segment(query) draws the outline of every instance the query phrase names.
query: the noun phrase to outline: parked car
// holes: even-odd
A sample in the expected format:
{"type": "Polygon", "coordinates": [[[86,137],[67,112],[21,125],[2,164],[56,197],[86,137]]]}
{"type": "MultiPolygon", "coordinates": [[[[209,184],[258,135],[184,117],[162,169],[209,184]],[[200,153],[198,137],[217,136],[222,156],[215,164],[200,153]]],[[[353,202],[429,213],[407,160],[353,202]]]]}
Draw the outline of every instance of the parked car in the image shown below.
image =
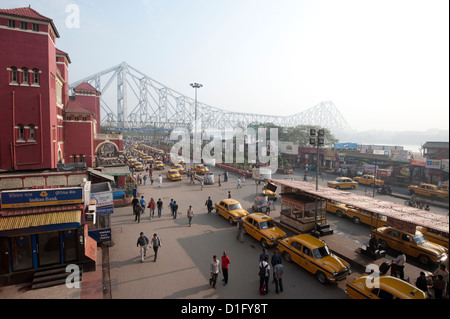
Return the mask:
{"type": "Polygon", "coordinates": [[[327,186],[331,188],[342,189],[354,189],[358,186],[358,182],[355,181],[350,178],[346,177],[338,177],[333,181],[329,181],[327,182],[327,186]]]}
{"type": "Polygon", "coordinates": [[[421,232],[417,230],[414,234],[391,227],[380,227],[380,228],[372,230],[372,232],[378,240],[379,243],[382,249],[392,248],[405,254],[415,258],[418,258],[421,263],[427,265],[431,263],[437,263],[444,262],[448,257],[448,249],[438,244],[428,241],[421,232]]]}
{"type": "Polygon", "coordinates": [[[323,284],[328,282],[335,283],[346,278],[351,273],[350,266],[348,263],[339,257],[331,253],[326,243],[311,235],[307,234],[301,234],[279,240],[277,247],[281,254],[287,261],[295,263],[315,275],[319,282],[323,284]]]}
{"type": "Polygon", "coordinates": [[[256,239],[264,247],[272,246],[276,245],[277,241],[282,238],[286,237],[286,233],[282,230],[276,226],[272,218],[262,213],[254,213],[243,217],[244,225],[243,223],[245,233],[246,233],[256,239]]]}
{"type": "Polygon", "coordinates": [[[182,179],[182,177],[178,171],[179,170],[173,169],[169,169],[171,170],[168,170],[166,175],[169,180],[174,181],[181,181],[182,179]]]}
{"type": "Polygon", "coordinates": [[[195,166],[195,172],[198,174],[203,175],[207,173],[209,173],[209,168],[206,166],[202,164],[199,164],[195,166]]]}
{"type": "Polygon", "coordinates": [[[350,205],[339,203],[329,200],[326,207],[327,211],[330,212],[335,213],[337,217],[343,217],[345,216],[351,219],[354,223],[358,224],[363,223],[369,225],[378,226],[384,226],[387,220],[386,216],[380,215],[375,216],[366,211],[350,205]]]}
{"type": "Polygon", "coordinates": [[[365,274],[346,284],[346,292],[350,299],[427,299],[427,294],[413,285],[401,279],[390,276],[382,276],[376,277],[365,274]],[[375,278],[378,282],[375,286],[374,282],[375,278]]]}
{"type": "Polygon", "coordinates": [[[224,199],[219,202],[215,203],[215,209],[217,214],[220,215],[228,220],[230,224],[232,224],[236,223],[239,217],[243,217],[249,214],[246,210],[242,208],[241,204],[237,201],[233,199],[224,199]]]}
{"type": "Polygon", "coordinates": [[[162,161],[155,161],[154,166],[153,164],[154,169],[158,170],[162,170],[164,169],[164,165],[162,161]]]}
{"type": "Polygon", "coordinates": [[[448,191],[442,190],[439,189],[438,186],[431,184],[423,183],[419,186],[415,185],[410,185],[408,188],[410,195],[414,195],[413,194],[427,197],[436,198],[448,198],[449,194],[448,191]]]}

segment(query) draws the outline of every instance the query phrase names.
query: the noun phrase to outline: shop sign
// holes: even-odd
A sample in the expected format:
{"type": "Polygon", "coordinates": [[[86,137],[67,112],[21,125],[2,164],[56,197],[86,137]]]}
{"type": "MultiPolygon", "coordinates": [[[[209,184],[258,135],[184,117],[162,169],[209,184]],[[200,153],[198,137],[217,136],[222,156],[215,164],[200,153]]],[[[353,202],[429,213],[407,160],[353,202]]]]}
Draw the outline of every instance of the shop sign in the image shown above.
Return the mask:
{"type": "Polygon", "coordinates": [[[103,215],[110,214],[114,213],[114,206],[106,206],[104,207],[99,207],[96,209],[96,213],[99,215],[103,215]]]}
{"type": "Polygon", "coordinates": [[[436,169],[440,169],[441,167],[441,160],[426,160],[426,168],[436,169]]]}
{"type": "Polygon", "coordinates": [[[412,165],[418,166],[422,166],[424,167],[426,166],[426,162],[424,161],[419,161],[411,160],[410,163],[412,165]]]}
{"type": "Polygon", "coordinates": [[[93,230],[89,231],[89,236],[97,242],[104,242],[111,241],[111,229],[109,228],[104,228],[106,229],[101,229],[93,230]]]}
{"type": "Polygon", "coordinates": [[[336,150],[341,149],[346,149],[344,150],[351,149],[357,149],[357,143],[335,143],[334,145],[334,149],[336,150]]]}
{"type": "Polygon", "coordinates": [[[78,187],[76,188],[65,188],[49,189],[27,190],[3,191],[1,194],[1,209],[12,208],[32,207],[41,206],[64,205],[71,204],[79,204],[83,203],[83,187],[78,187]]]}
{"type": "Polygon", "coordinates": [[[91,193],[91,198],[93,198],[96,202],[97,207],[99,207],[110,206],[114,204],[113,201],[113,195],[111,191],[107,191],[103,192],[91,193]]]}

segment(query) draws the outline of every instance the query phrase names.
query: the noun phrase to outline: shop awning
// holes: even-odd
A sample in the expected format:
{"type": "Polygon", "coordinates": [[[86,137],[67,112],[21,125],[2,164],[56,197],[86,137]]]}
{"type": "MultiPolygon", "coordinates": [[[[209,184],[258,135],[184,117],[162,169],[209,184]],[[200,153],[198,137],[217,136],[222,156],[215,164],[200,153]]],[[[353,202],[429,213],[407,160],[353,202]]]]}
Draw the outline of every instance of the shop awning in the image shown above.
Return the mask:
{"type": "Polygon", "coordinates": [[[128,166],[116,166],[112,167],[112,166],[110,167],[103,167],[101,171],[102,171],[103,174],[107,174],[113,176],[126,176],[130,175],[130,171],[128,166]]]}
{"type": "Polygon", "coordinates": [[[93,168],[88,168],[88,172],[92,175],[93,175],[102,179],[114,182],[114,177],[108,174],[103,173],[97,170],[91,169],[93,168]]]}
{"type": "Polygon", "coordinates": [[[20,215],[4,217],[0,217],[0,231],[29,228],[49,225],[62,224],[72,224],[74,223],[81,224],[82,210],[72,210],[70,211],[65,211],[45,213],[24,215],[20,215]]]}

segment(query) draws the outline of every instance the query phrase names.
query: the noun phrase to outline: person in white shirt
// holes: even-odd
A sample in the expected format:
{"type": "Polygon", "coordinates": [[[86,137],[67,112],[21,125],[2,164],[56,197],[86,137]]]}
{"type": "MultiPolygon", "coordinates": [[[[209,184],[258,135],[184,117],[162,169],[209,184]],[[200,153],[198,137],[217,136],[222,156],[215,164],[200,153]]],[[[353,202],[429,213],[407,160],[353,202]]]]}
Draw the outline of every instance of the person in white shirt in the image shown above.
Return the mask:
{"type": "Polygon", "coordinates": [[[391,271],[391,275],[395,276],[395,277],[399,276],[399,278],[403,280],[404,278],[404,268],[406,261],[406,256],[403,254],[399,254],[392,262],[393,268],[391,271]]]}
{"type": "Polygon", "coordinates": [[[221,272],[220,267],[220,263],[215,254],[213,257],[213,259],[210,263],[210,271],[211,277],[209,283],[209,285],[213,288],[215,288],[216,283],[218,274],[221,272]]]}
{"type": "Polygon", "coordinates": [[[268,262],[268,256],[264,256],[264,260],[260,261],[259,265],[260,271],[260,294],[267,294],[269,293],[269,289],[268,285],[270,276],[270,266],[268,262]],[[264,288],[265,285],[265,290],[264,288]]]}

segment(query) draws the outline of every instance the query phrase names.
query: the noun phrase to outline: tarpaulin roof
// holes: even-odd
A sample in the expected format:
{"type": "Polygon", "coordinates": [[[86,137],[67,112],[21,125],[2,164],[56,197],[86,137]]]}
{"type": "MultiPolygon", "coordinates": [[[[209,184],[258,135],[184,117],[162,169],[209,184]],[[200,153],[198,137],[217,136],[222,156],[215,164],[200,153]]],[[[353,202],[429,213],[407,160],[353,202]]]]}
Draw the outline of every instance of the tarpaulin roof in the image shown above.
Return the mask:
{"type": "Polygon", "coordinates": [[[309,195],[320,197],[327,200],[331,200],[350,205],[373,213],[382,215],[439,231],[449,233],[449,217],[420,209],[404,205],[381,200],[366,196],[340,190],[319,186],[317,191],[315,184],[298,181],[271,179],[272,182],[283,186],[291,187],[309,195]]]}

